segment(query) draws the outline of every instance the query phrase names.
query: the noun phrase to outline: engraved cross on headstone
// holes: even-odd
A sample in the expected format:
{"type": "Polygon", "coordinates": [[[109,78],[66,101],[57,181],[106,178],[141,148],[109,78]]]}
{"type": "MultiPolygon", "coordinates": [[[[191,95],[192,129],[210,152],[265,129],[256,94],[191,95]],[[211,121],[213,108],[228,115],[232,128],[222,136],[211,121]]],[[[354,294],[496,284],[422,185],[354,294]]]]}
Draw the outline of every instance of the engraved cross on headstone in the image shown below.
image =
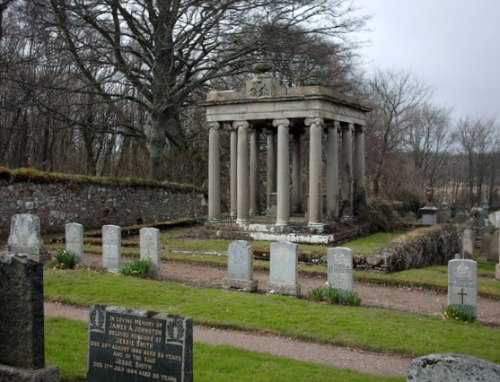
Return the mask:
{"type": "Polygon", "coordinates": [[[463,306],[464,302],[464,296],[468,295],[466,294],[468,293],[464,293],[463,288],[461,288],[461,292],[457,294],[460,296],[461,296],[461,303],[463,306]]]}

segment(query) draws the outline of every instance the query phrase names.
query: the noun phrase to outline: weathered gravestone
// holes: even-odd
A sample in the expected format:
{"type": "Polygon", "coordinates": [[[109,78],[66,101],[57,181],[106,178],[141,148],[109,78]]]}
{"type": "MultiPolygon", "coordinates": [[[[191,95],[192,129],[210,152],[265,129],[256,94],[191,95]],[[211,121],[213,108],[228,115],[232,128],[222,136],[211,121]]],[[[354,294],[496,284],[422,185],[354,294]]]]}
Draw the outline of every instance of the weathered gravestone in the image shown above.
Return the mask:
{"type": "Polygon", "coordinates": [[[35,261],[42,262],[48,261],[50,258],[43,244],[40,232],[40,220],[37,215],[29,214],[18,214],[11,217],[11,223],[10,234],[8,240],[8,251],[12,253],[24,254],[30,259],[35,261]]]}
{"type": "Polygon", "coordinates": [[[462,235],[462,257],[468,259],[469,259],[473,258],[474,248],[475,239],[474,236],[474,230],[470,228],[465,228],[462,235]]]}
{"type": "Polygon", "coordinates": [[[481,257],[486,258],[488,261],[497,262],[499,258],[499,229],[492,226],[484,229],[481,240],[481,247],[480,251],[481,257]]]}
{"type": "Polygon", "coordinates": [[[22,255],[8,253],[0,255],[0,381],[7,382],[36,382],[41,381],[46,382],[59,381],[59,372],[56,366],[45,366],[44,345],[43,275],[43,265],[22,255]]]}
{"type": "Polygon", "coordinates": [[[83,231],[83,225],[78,223],[66,223],[65,226],[65,237],[66,251],[70,252],[74,254],[79,257],[79,262],[84,262],[84,254],[83,231]]]}
{"type": "Polygon", "coordinates": [[[475,315],[477,314],[477,264],[475,261],[468,259],[455,259],[448,262],[448,306],[461,306],[467,309],[475,315]]]}
{"type": "Polygon", "coordinates": [[[456,354],[447,353],[443,354],[432,354],[417,358],[412,361],[408,370],[407,381],[416,382],[464,382],[468,381],[483,382],[496,382],[500,381],[500,366],[485,360],[464,355],[456,354]]]}
{"type": "Polygon", "coordinates": [[[279,293],[286,295],[300,295],[300,285],[298,282],[298,245],[284,241],[279,242],[271,243],[270,264],[270,278],[268,284],[268,288],[271,290],[279,291],[279,293]]]}
{"type": "Polygon", "coordinates": [[[344,247],[335,247],[333,248],[328,248],[327,253],[328,277],[328,282],[335,288],[347,292],[352,292],[354,283],[353,274],[353,265],[352,250],[344,247]]]}
{"type": "Polygon", "coordinates": [[[252,291],[257,290],[257,281],[253,279],[253,251],[249,241],[238,240],[230,243],[228,249],[228,259],[227,276],[223,281],[224,286],[230,288],[237,288],[252,291]]]}
{"type": "Polygon", "coordinates": [[[116,272],[119,270],[121,263],[121,227],[113,225],[104,225],[102,228],[102,256],[103,268],[104,268],[112,272],[116,272]]]}
{"type": "Polygon", "coordinates": [[[154,276],[158,275],[160,271],[160,233],[159,229],[155,228],[141,228],[140,231],[140,258],[143,260],[149,260],[151,263],[150,274],[154,276]]]}
{"type": "Polygon", "coordinates": [[[89,348],[87,382],[150,382],[154,381],[181,382],[193,382],[193,319],[173,315],[133,310],[120,307],[109,307],[97,305],[90,310],[89,337],[89,348]]]}

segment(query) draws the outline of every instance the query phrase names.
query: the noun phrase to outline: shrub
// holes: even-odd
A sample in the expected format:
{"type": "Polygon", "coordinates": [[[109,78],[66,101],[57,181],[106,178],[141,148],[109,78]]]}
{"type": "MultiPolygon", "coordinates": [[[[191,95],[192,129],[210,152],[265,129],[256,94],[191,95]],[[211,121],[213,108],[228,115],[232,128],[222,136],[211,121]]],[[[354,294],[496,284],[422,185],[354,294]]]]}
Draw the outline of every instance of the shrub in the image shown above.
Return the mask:
{"type": "Polygon", "coordinates": [[[451,305],[442,307],[442,312],[445,319],[461,321],[472,323],[476,321],[476,317],[472,311],[466,307],[459,305],[451,305]]]}
{"type": "Polygon", "coordinates": [[[399,229],[401,226],[401,220],[395,216],[391,203],[383,199],[377,198],[372,199],[368,199],[365,205],[362,206],[359,211],[359,220],[366,223],[369,223],[372,229],[379,231],[390,232],[399,229]]]}
{"type": "Polygon", "coordinates": [[[79,261],[79,257],[75,254],[72,252],[65,250],[61,250],[63,251],[58,252],[51,261],[50,263],[51,267],[59,269],[73,269],[78,262],[79,261]]]}
{"type": "Polygon", "coordinates": [[[335,288],[334,289],[329,282],[328,285],[324,287],[315,288],[310,291],[310,297],[315,301],[319,302],[324,301],[330,304],[336,304],[354,306],[359,306],[361,302],[361,298],[358,293],[354,292],[348,292],[335,288]]]}
{"type": "Polygon", "coordinates": [[[124,275],[144,278],[148,276],[150,271],[151,265],[151,260],[135,260],[125,264],[121,266],[119,272],[124,275]]]}

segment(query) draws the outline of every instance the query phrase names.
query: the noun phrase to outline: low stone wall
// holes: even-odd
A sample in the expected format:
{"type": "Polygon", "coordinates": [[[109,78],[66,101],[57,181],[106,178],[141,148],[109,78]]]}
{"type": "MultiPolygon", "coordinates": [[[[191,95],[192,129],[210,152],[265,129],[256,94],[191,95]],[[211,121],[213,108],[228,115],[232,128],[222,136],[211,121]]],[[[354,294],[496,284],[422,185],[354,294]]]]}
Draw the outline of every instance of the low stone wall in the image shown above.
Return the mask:
{"type": "Polygon", "coordinates": [[[59,176],[55,175],[42,177],[38,175],[33,176],[26,174],[22,176],[14,172],[0,171],[0,190],[1,212],[0,219],[0,237],[5,238],[9,236],[11,215],[30,212],[39,216],[43,233],[64,231],[64,223],[77,222],[83,224],[85,228],[97,228],[107,224],[124,226],[164,221],[182,218],[201,218],[206,216],[205,198],[201,191],[185,185],[165,184],[156,182],[122,181],[109,181],[92,178],[73,179],[69,176],[59,176]]]}
{"type": "Polygon", "coordinates": [[[429,265],[440,265],[445,264],[460,252],[460,237],[458,229],[455,225],[448,224],[446,225],[436,225],[424,228],[414,230],[392,242],[389,246],[385,247],[366,257],[358,256],[354,256],[355,269],[375,270],[385,272],[392,272],[421,267],[429,265]]]}

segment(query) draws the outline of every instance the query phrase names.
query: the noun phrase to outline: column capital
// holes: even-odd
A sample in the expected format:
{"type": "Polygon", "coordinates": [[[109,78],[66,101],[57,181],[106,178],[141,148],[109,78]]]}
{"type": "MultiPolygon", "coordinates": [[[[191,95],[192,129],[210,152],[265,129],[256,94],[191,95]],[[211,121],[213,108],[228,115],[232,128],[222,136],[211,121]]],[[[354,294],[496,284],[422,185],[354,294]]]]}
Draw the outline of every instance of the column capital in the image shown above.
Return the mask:
{"type": "Polygon", "coordinates": [[[354,128],[354,124],[350,123],[346,123],[341,126],[343,131],[346,130],[351,131],[349,132],[353,132],[354,128]]]}
{"type": "Polygon", "coordinates": [[[219,122],[214,121],[212,122],[206,122],[206,126],[211,130],[218,130],[222,127],[221,126],[219,122]]]}
{"type": "Polygon", "coordinates": [[[290,120],[288,119],[274,119],[272,123],[274,127],[281,126],[283,126],[287,128],[290,127],[290,120]]]}
{"type": "Polygon", "coordinates": [[[306,118],[304,122],[304,123],[306,126],[310,126],[312,127],[314,125],[318,127],[323,127],[325,123],[323,118],[306,118]]]}
{"type": "Polygon", "coordinates": [[[355,123],[354,128],[355,132],[361,133],[365,133],[366,127],[364,125],[356,124],[355,123]]]}
{"type": "Polygon", "coordinates": [[[234,121],[233,123],[233,127],[236,129],[241,129],[239,128],[247,129],[249,126],[250,125],[248,121],[234,121]]]}
{"type": "Polygon", "coordinates": [[[264,134],[267,135],[274,135],[276,131],[277,130],[267,127],[263,129],[264,134]]]}

